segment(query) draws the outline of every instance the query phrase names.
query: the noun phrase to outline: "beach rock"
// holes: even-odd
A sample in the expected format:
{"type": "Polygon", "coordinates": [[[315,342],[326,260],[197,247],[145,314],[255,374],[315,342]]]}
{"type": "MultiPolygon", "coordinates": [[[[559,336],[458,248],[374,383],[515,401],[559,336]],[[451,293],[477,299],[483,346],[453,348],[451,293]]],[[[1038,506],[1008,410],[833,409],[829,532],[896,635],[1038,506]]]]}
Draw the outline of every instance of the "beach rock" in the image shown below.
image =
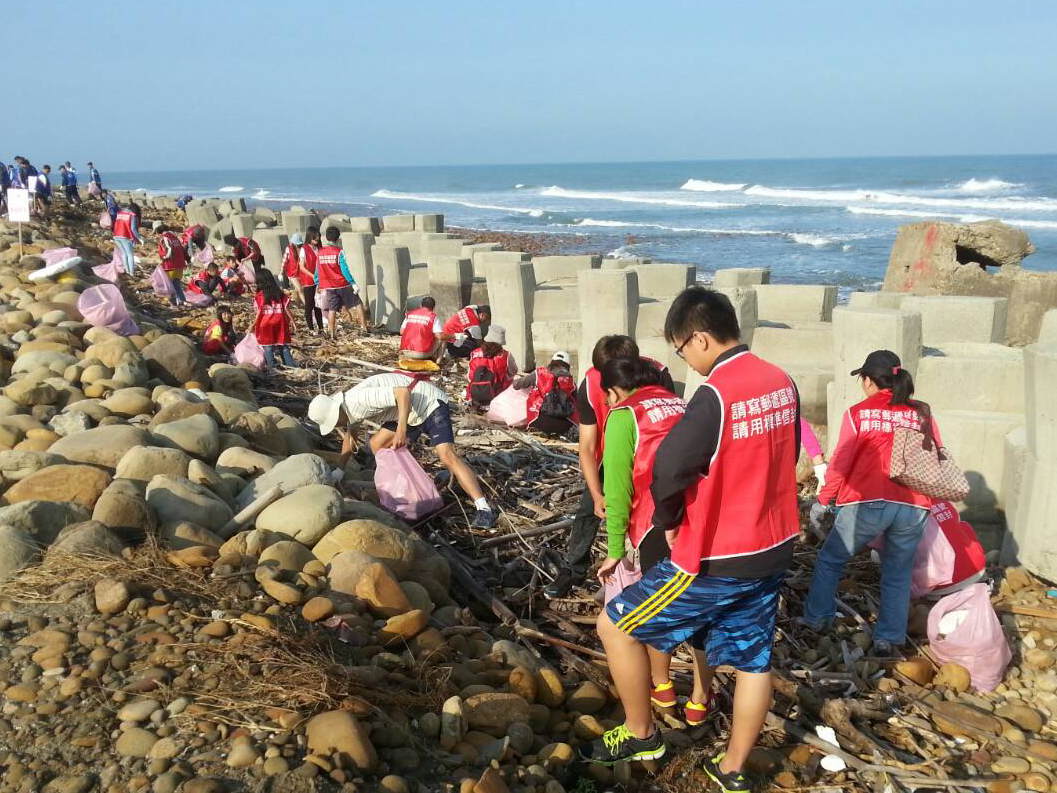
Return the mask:
{"type": "Polygon", "coordinates": [[[248,479],[275,468],[276,460],[269,456],[244,447],[231,447],[223,450],[217,458],[216,469],[218,474],[223,475],[233,474],[248,479]]]}
{"type": "Polygon", "coordinates": [[[0,452],[0,477],[7,483],[17,482],[45,468],[62,463],[63,459],[49,452],[42,452],[14,450],[0,452]]]}
{"type": "Polygon", "coordinates": [[[556,671],[548,667],[537,670],[537,698],[538,702],[550,708],[556,708],[562,705],[565,699],[565,693],[563,681],[556,671]]]}
{"type": "Polygon", "coordinates": [[[341,711],[329,711],[315,716],[306,723],[305,730],[309,750],[315,754],[325,756],[336,753],[352,763],[363,773],[373,772],[378,760],[376,751],[367,734],[354,715],[341,711]]]}
{"type": "Polygon", "coordinates": [[[208,461],[215,460],[219,452],[219,429],[215,421],[208,415],[202,414],[155,426],[152,431],[159,443],[166,446],[179,449],[191,456],[208,461]]]}
{"type": "Polygon", "coordinates": [[[209,530],[199,525],[185,521],[163,523],[159,530],[159,536],[168,547],[175,550],[180,550],[192,547],[205,546],[218,548],[223,544],[224,540],[209,530]]]}
{"type": "Polygon", "coordinates": [[[236,422],[240,416],[258,411],[258,407],[255,403],[217,392],[209,392],[207,396],[215,414],[219,417],[220,423],[225,426],[230,426],[236,422]]]}
{"type": "Polygon", "coordinates": [[[94,591],[96,609],[102,614],[111,615],[123,611],[128,604],[131,598],[130,592],[124,582],[108,578],[104,578],[96,583],[94,591]]]}
{"type": "Polygon", "coordinates": [[[236,768],[245,768],[251,766],[261,758],[260,753],[249,738],[235,742],[228,754],[226,762],[229,767],[236,768]]]}
{"type": "Polygon", "coordinates": [[[88,413],[82,410],[64,411],[52,417],[48,422],[48,426],[60,436],[66,436],[91,429],[94,425],[94,421],[88,413]]]}
{"type": "Polygon", "coordinates": [[[102,493],[110,483],[112,477],[104,470],[93,466],[60,464],[45,468],[24,478],[10,487],[3,496],[4,503],[11,504],[26,501],[50,501],[73,502],[82,505],[88,509],[92,509],[102,493]]]}
{"type": "Polygon", "coordinates": [[[302,609],[302,615],[305,620],[309,622],[317,622],[328,618],[335,612],[335,606],[332,600],[326,597],[320,596],[316,596],[305,603],[302,609]]]}
{"type": "Polygon", "coordinates": [[[138,699],[125,705],[118,711],[117,716],[118,720],[122,722],[141,722],[146,720],[155,712],[161,709],[161,705],[158,700],[152,699],[138,699]]]}
{"type": "Polygon", "coordinates": [[[253,383],[248,373],[242,368],[226,364],[215,364],[208,369],[213,391],[242,401],[255,406],[251,409],[256,410],[256,398],[253,391],[253,383]]]}
{"type": "Polygon", "coordinates": [[[152,429],[157,426],[200,415],[207,415],[216,418],[213,410],[208,402],[197,402],[179,401],[161,408],[148,423],[148,427],[152,429]]]}
{"type": "Polygon", "coordinates": [[[386,564],[397,578],[404,578],[410,571],[415,558],[415,551],[411,541],[407,535],[389,526],[371,520],[358,520],[341,523],[318,540],[313,549],[317,557],[326,564],[336,555],[344,551],[358,551],[372,556],[386,564]]]}
{"type": "Polygon", "coordinates": [[[429,621],[429,613],[421,610],[410,610],[404,613],[389,618],[384,627],[377,633],[379,642],[384,646],[409,642],[416,635],[425,628],[429,621]]]}
{"type": "Polygon", "coordinates": [[[520,666],[514,668],[510,673],[508,680],[509,687],[511,691],[525,699],[529,704],[533,704],[536,700],[537,696],[537,679],[535,673],[527,667],[520,666]]]}
{"type": "Polygon", "coordinates": [[[933,665],[927,658],[919,657],[914,657],[898,662],[895,666],[896,671],[904,675],[910,679],[915,683],[922,686],[928,685],[933,679],[935,672],[933,665]]]}
{"type": "Polygon", "coordinates": [[[278,431],[275,417],[261,412],[247,412],[239,416],[231,425],[232,431],[244,437],[252,446],[272,456],[281,457],[287,455],[287,449],[283,437],[278,431]]]}
{"type": "Polygon", "coordinates": [[[354,551],[347,551],[336,555],[331,560],[328,566],[328,580],[332,591],[354,596],[357,584],[369,564],[381,564],[378,560],[369,555],[354,551]]]}
{"type": "Polygon", "coordinates": [[[92,512],[92,519],[105,525],[125,542],[137,541],[154,528],[154,519],[141,487],[131,480],[123,479],[115,479],[99,497],[92,512]]]}
{"type": "Polygon", "coordinates": [[[1024,662],[1029,666],[1041,670],[1048,669],[1054,665],[1056,656],[1052,651],[1045,649],[1036,647],[1027,649],[1023,653],[1024,662]]]}
{"type": "Polygon", "coordinates": [[[259,565],[274,567],[279,569],[300,572],[314,557],[311,550],[302,544],[292,540],[281,540],[268,546],[261,554],[259,558],[259,565]]]}
{"type": "Polygon", "coordinates": [[[33,538],[35,542],[41,545],[50,545],[62,529],[70,524],[83,522],[91,519],[91,513],[82,505],[71,502],[24,501],[16,504],[0,508],[0,525],[7,525],[22,529],[33,538]]]}
{"type": "Polygon", "coordinates": [[[0,582],[6,581],[20,570],[36,561],[39,557],[39,547],[32,536],[22,528],[0,524],[0,582]]]}
{"type": "Polygon", "coordinates": [[[502,639],[494,641],[491,649],[491,653],[500,657],[505,665],[512,667],[524,667],[538,672],[541,662],[526,648],[510,640],[502,639]]]}
{"type": "Polygon", "coordinates": [[[433,613],[435,606],[426,589],[420,584],[414,581],[402,581],[399,585],[413,608],[421,610],[427,613],[433,613]]]}
{"type": "Polygon", "coordinates": [[[61,775],[51,780],[43,789],[43,793],[86,793],[91,790],[95,783],[91,776],[83,775],[61,775]]]}
{"type": "Polygon", "coordinates": [[[313,547],[340,522],[342,510],[342,497],[336,489],[328,485],[312,484],[301,487],[266,507],[257,518],[255,524],[257,528],[289,535],[305,545],[313,547]]]}
{"type": "Polygon", "coordinates": [[[1006,704],[995,709],[995,715],[1010,721],[1023,730],[1034,733],[1039,732],[1047,722],[1039,711],[1025,705],[1013,704],[1006,704]]]}
{"type": "Polygon", "coordinates": [[[194,342],[183,336],[172,334],[164,334],[146,346],[141,352],[152,376],[172,385],[179,385],[193,381],[201,383],[209,382],[204,359],[200,357],[195,348],[194,342]]]}
{"type": "Polygon", "coordinates": [[[139,727],[134,727],[127,730],[120,735],[115,745],[115,749],[118,754],[126,757],[143,758],[148,756],[152,747],[160,739],[153,732],[139,727]]]}
{"type": "Polygon", "coordinates": [[[300,605],[303,599],[303,594],[297,587],[281,581],[277,579],[265,579],[260,580],[261,589],[271,597],[281,603],[288,605],[300,605]]]}
{"type": "Polygon", "coordinates": [[[119,460],[116,470],[116,477],[144,482],[149,482],[155,475],[164,475],[186,477],[191,458],[183,451],[179,449],[145,446],[131,449],[119,460]]]}
{"type": "Polygon", "coordinates": [[[47,554],[58,552],[89,556],[120,556],[125,546],[121,539],[104,524],[95,520],[91,520],[70,525],[61,530],[57,538],[48,549],[47,554]]]}
{"type": "Polygon", "coordinates": [[[269,471],[261,475],[248,484],[238,495],[235,502],[236,508],[240,510],[247,506],[257,497],[273,487],[278,486],[284,494],[288,494],[300,487],[312,484],[329,484],[328,467],[321,458],[313,454],[300,454],[286,458],[269,471]]]}
{"type": "Polygon", "coordinates": [[[154,414],[154,403],[147,388],[130,387],[115,391],[100,404],[115,415],[124,416],[129,418],[144,414],[154,414]]]}
{"type": "Polygon", "coordinates": [[[959,692],[967,692],[971,684],[971,679],[969,671],[963,666],[955,663],[944,663],[939,669],[933,680],[934,685],[939,686],[945,686],[959,692]]]}
{"type": "MultiPolygon", "coordinates": [[[[404,594],[386,566],[379,562],[374,562],[364,566],[355,585],[353,594],[363,600],[371,611],[378,616],[387,618],[410,611],[411,606],[404,594]]],[[[334,581],[330,585],[334,589],[334,581]]]]}
{"type": "Polygon", "coordinates": [[[58,392],[52,385],[40,381],[27,378],[23,378],[9,382],[4,390],[4,394],[20,406],[46,405],[55,404],[58,399],[58,392]]]}
{"type": "Polygon", "coordinates": [[[505,735],[512,723],[529,721],[529,704],[521,697],[515,694],[498,692],[473,695],[464,701],[464,709],[467,723],[471,729],[475,729],[497,737],[505,735]]]}
{"type": "Polygon", "coordinates": [[[287,450],[287,454],[296,454],[312,452],[317,448],[316,440],[301,423],[291,416],[284,414],[277,417],[276,428],[282,438],[287,450]]]}
{"type": "Polygon", "coordinates": [[[31,372],[39,368],[46,368],[57,374],[62,374],[67,367],[77,363],[78,359],[72,354],[54,351],[41,350],[25,354],[18,357],[11,368],[11,374],[21,374],[31,372]]]}
{"type": "Polygon", "coordinates": [[[151,445],[149,432],[139,428],[122,425],[110,425],[97,427],[62,438],[54,443],[49,449],[50,453],[60,456],[71,462],[96,465],[112,469],[116,468],[122,457],[132,448],[151,445]]]}
{"type": "Polygon", "coordinates": [[[440,716],[440,734],[439,741],[441,748],[450,752],[464,737],[468,728],[466,722],[462,699],[457,696],[452,696],[444,702],[440,716]]]}
{"type": "Polygon", "coordinates": [[[590,715],[597,713],[606,706],[608,699],[606,693],[594,681],[586,681],[566,697],[566,706],[568,710],[590,715]]]}
{"type": "Polygon", "coordinates": [[[185,478],[163,475],[158,475],[152,478],[146,489],[146,501],[156,514],[161,523],[189,521],[214,532],[220,530],[233,516],[231,508],[208,489],[185,478]]]}
{"type": "Polygon", "coordinates": [[[479,780],[474,784],[470,793],[509,793],[509,788],[500,773],[494,766],[489,766],[482,774],[479,780]]]}
{"type": "Polygon", "coordinates": [[[90,345],[85,351],[85,360],[94,360],[112,370],[118,365],[124,355],[138,352],[133,342],[127,338],[114,334],[112,337],[90,345]]]}

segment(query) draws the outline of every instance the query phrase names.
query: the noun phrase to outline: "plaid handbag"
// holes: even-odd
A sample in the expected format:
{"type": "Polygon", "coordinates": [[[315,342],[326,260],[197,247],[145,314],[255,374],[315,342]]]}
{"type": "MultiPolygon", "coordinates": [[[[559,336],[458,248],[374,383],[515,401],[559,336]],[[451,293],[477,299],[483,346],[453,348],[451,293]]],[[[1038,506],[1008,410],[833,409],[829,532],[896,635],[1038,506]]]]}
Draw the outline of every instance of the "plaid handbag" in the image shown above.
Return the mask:
{"type": "Polygon", "coordinates": [[[916,492],[932,498],[957,502],[962,500],[971,492],[967,479],[946,448],[938,446],[934,438],[928,440],[921,431],[906,427],[896,427],[894,431],[889,473],[890,479],[916,492]]]}

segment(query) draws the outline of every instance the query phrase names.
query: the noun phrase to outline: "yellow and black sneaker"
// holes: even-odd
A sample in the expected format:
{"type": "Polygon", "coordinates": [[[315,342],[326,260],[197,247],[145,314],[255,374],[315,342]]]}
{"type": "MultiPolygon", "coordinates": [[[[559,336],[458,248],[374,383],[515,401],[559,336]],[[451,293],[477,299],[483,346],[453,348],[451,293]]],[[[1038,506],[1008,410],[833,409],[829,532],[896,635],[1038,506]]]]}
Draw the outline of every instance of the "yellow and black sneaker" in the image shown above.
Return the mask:
{"type": "Polygon", "coordinates": [[[720,770],[719,765],[726,753],[721,753],[707,759],[704,764],[703,770],[717,785],[722,793],[749,793],[752,789],[750,781],[741,771],[725,773],[720,770]]]}
{"type": "Polygon", "coordinates": [[[605,765],[612,765],[621,761],[638,761],[655,760],[664,756],[666,748],[659,730],[655,729],[652,735],[644,739],[638,738],[623,724],[604,733],[603,737],[581,747],[580,756],[585,761],[605,765]]]}

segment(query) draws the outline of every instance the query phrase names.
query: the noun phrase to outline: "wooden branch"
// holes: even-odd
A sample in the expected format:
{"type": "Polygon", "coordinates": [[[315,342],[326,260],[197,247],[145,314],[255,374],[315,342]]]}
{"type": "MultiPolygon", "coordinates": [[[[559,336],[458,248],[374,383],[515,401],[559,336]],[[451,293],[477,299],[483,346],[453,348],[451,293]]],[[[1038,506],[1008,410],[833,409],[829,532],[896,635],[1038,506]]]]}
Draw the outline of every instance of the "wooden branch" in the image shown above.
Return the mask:
{"type": "Polygon", "coordinates": [[[218,536],[227,539],[242,529],[242,527],[253,521],[265,508],[282,496],[282,488],[277,485],[264,492],[238,513],[218,532],[218,536]]]}
{"type": "MultiPolygon", "coordinates": [[[[573,519],[563,519],[550,524],[522,531],[520,533],[520,538],[531,538],[569,527],[573,524],[573,519]]],[[[480,544],[480,548],[489,548],[501,545],[518,540],[519,536],[516,532],[485,539],[480,544]]]]}

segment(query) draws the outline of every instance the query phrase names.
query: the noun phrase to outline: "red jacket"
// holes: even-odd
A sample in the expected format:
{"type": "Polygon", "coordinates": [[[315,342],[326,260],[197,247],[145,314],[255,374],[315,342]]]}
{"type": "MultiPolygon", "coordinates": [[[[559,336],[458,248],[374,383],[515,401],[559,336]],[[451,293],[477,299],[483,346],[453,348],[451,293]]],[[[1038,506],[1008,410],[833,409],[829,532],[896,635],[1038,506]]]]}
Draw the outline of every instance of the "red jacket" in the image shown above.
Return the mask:
{"type": "Polygon", "coordinates": [[[159,238],[158,249],[162,269],[167,272],[182,271],[187,266],[187,253],[180,240],[173,232],[163,232],[159,238]]]}
{"type": "Polygon", "coordinates": [[[341,270],[339,261],[342,251],[341,247],[327,244],[319,249],[317,255],[318,284],[320,289],[331,289],[347,287],[349,284],[341,270]]]}
{"type": "Polygon", "coordinates": [[[199,230],[205,230],[204,226],[200,224],[196,224],[189,227],[184,230],[181,237],[182,243],[186,249],[192,244],[192,239],[199,230]]]}
{"type": "Polygon", "coordinates": [[[444,333],[453,334],[465,333],[469,327],[480,326],[480,320],[476,310],[476,306],[466,306],[458,311],[447,321],[443,327],[444,333]]]}
{"type": "MultiPolygon", "coordinates": [[[[894,428],[900,426],[921,427],[917,412],[911,407],[891,405],[891,390],[884,390],[852,406],[843,417],[838,441],[828,467],[825,486],[817,496],[821,503],[828,504],[836,500],[837,505],[883,500],[926,508],[932,507],[932,499],[909,489],[889,478],[894,428]]],[[[931,424],[936,442],[940,443],[939,431],[934,418],[931,424]]]]}
{"type": "Polygon", "coordinates": [[[131,240],[135,240],[135,236],[132,231],[132,222],[135,214],[130,210],[120,210],[117,214],[113,224],[112,232],[114,237],[119,237],[131,240]]]}
{"type": "Polygon", "coordinates": [[[633,493],[628,526],[628,537],[636,549],[652,526],[654,504],[650,489],[653,477],[653,465],[658,446],[686,411],[686,403],[660,386],[644,386],[609,411],[630,410],[633,414],[637,427],[632,477],[633,493]]]}
{"type": "Polygon", "coordinates": [[[799,532],[796,467],[799,450],[796,437],[797,419],[797,397],[792,382],[786,372],[748,352],[742,352],[716,365],[703,387],[713,389],[723,410],[719,443],[705,475],[687,491],[687,525],[679,532],[672,550],[672,563],[691,576],[699,572],[702,560],[725,559],[762,553],[793,539],[799,532]]]}
{"type": "MultiPolygon", "coordinates": [[[[604,449],[605,423],[610,411],[606,401],[605,391],[601,387],[601,376],[599,370],[591,366],[583,377],[586,384],[587,396],[597,420],[598,434],[598,444],[595,451],[596,460],[601,465],[604,449]]],[[[652,365],[659,371],[663,373],[667,368],[664,364],[644,356],[639,356],[642,360],[652,365]]]]}
{"type": "Polygon", "coordinates": [[[556,375],[546,367],[536,369],[536,386],[531,390],[527,403],[527,424],[530,428],[539,417],[541,407],[547,394],[557,388],[569,395],[573,408],[573,413],[568,419],[573,423],[578,423],[579,416],[576,404],[576,383],[569,374],[556,375]]]}
{"type": "Polygon", "coordinates": [[[436,344],[436,336],[434,332],[434,327],[437,318],[435,313],[426,308],[420,308],[408,312],[405,318],[405,324],[401,336],[399,349],[424,354],[431,353],[436,344]]]}
{"type": "Polygon", "coordinates": [[[317,266],[318,249],[310,244],[306,243],[302,246],[301,250],[304,255],[304,268],[314,275],[307,276],[299,270],[297,276],[302,286],[310,287],[315,285],[314,273],[316,272],[317,266]]]}

